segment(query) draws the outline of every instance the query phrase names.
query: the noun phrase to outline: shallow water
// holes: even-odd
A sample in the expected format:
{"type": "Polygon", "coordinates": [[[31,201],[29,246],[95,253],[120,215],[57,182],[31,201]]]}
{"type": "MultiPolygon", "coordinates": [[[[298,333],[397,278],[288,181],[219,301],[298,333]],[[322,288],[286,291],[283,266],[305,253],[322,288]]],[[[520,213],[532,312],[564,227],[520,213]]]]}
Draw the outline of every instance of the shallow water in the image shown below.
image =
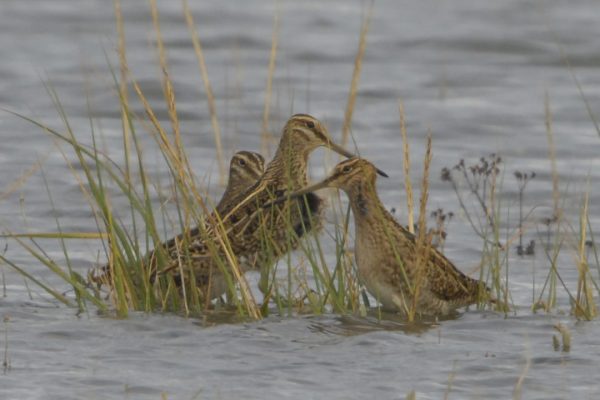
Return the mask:
{"type": "MultiPolygon", "coordinates": [[[[76,316],[74,310],[55,304],[48,296],[3,265],[1,279],[6,288],[0,301],[0,356],[10,358],[10,367],[0,378],[0,399],[161,399],[161,392],[174,399],[209,398],[402,398],[413,389],[419,399],[460,398],[510,399],[521,374],[523,399],[595,399],[598,393],[600,333],[599,321],[578,322],[563,311],[570,309],[564,290],[559,290],[559,310],[549,315],[529,312],[534,276],[537,291],[549,268],[537,230],[544,228],[534,223],[524,239],[537,239],[537,256],[522,258],[512,254],[510,276],[516,311],[508,316],[470,310],[454,319],[428,325],[408,326],[389,314],[384,319],[334,316],[272,317],[260,322],[210,325],[170,315],[133,315],[129,320],[116,320],[91,314],[76,316]],[[552,339],[557,321],[570,328],[573,343],[570,353],[553,350],[552,339]]],[[[432,131],[434,156],[429,207],[455,211],[444,253],[466,272],[473,271],[479,262],[481,243],[461,214],[453,191],[438,179],[439,170],[463,158],[469,163],[492,152],[502,154],[506,168],[503,190],[513,227],[517,216],[515,170],[536,171],[537,177],[526,190],[526,209],[534,208],[532,222],[552,215],[550,166],[545,129],[544,98],[547,92],[553,115],[558,167],[568,221],[577,229],[581,196],[590,182],[590,220],[598,236],[600,203],[597,190],[600,139],[560,51],[564,51],[594,113],[600,108],[599,6],[596,2],[530,1],[477,2],[387,1],[375,3],[353,123],[353,132],[359,151],[392,176],[379,182],[379,191],[386,205],[397,208],[400,220],[406,217],[401,167],[398,99],[404,103],[414,166],[413,182],[418,182],[426,132],[432,131]]],[[[42,82],[49,81],[59,96],[76,134],[90,137],[86,93],[106,149],[118,159],[121,146],[119,112],[104,51],[116,66],[116,41],[111,2],[86,0],[73,7],[71,1],[3,1],[0,5],[0,106],[38,118],[55,128],[63,126],[42,82]]],[[[325,120],[334,137],[339,138],[362,18],[367,12],[361,3],[339,1],[282,2],[280,40],[273,94],[271,129],[277,131],[292,112],[309,112],[325,120]]],[[[192,5],[203,46],[228,154],[239,148],[258,150],[274,9],[273,2],[221,2],[214,0],[192,5]]],[[[95,231],[94,219],[60,153],[39,129],[5,113],[0,114],[0,220],[5,231],[57,231],[55,216],[59,216],[63,231],[95,231]],[[3,193],[39,160],[45,173],[36,172],[10,194],[3,193]],[[50,205],[44,181],[48,183],[56,209],[50,205]]],[[[161,2],[160,15],[186,148],[198,176],[216,172],[211,128],[200,75],[179,2],[161,2]]],[[[149,9],[144,1],[123,4],[129,65],[160,118],[167,123],[149,9]]],[[[74,264],[83,272],[103,257],[99,242],[72,241],[69,245],[74,264]]],[[[59,288],[61,282],[9,241],[6,256],[59,288]]],[[[576,291],[575,251],[567,247],[558,266],[570,290],[576,291]]],[[[148,138],[147,162],[157,178],[168,179],[148,138]]],[[[60,261],[64,257],[58,243],[41,241],[51,256],[60,261]]],[[[324,174],[323,151],[315,153],[313,177],[324,174]]],[[[125,206],[125,199],[115,197],[115,210],[125,206]]]]}

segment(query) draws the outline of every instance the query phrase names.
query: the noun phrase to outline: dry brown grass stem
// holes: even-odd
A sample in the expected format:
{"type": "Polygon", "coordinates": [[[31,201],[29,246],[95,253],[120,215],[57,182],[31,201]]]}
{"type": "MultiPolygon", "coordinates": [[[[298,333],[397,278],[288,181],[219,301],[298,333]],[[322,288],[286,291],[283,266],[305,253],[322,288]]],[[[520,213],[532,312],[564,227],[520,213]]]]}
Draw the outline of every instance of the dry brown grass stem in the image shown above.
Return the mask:
{"type": "Polygon", "coordinates": [[[173,163],[173,168],[181,169],[183,167],[180,162],[181,161],[175,152],[169,140],[167,135],[142,91],[139,85],[136,81],[132,81],[133,88],[142,103],[145,112],[151,122],[155,132],[159,136],[157,141],[163,153],[169,161],[173,163]]]}
{"type": "Polygon", "coordinates": [[[403,149],[403,160],[404,180],[408,212],[408,230],[414,234],[414,205],[412,185],[410,177],[410,151],[405,122],[405,115],[403,103],[400,100],[399,104],[400,126],[403,149]]]}
{"type": "Polygon", "coordinates": [[[421,286],[426,274],[427,262],[431,248],[431,244],[427,232],[426,222],[427,214],[426,208],[428,200],[429,178],[430,168],[432,157],[432,140],[430,131],[427,138],[426,149],[424,160],[424,167],[420,197],[420,206],[418,222],[418,230],[415,247],[417,271],[415,281],[414,290],[411,308],[408,315],[409,321],[414,321],[418,307],[418,302],[421,286]]]}
{"type": "Polygon", "coordinates": [[[125,158],[125,168],[127,180],[131,184],[131,178],[129,157],[131,146],[131,135],[128,115],[127,115],[129,107],[128,100],[127,78],[128,72],[128,66],[126,54],[126,46],[124,25],[120,0],[114,0],[114,5],[118,42],[119,68],[120,72],[119,93],[120,97],[121,115],[123,138],[123,142],[125,158]]]}
{"type": "MultiPolygon", "coordinates": [[[[118,51],[120,67],[121,78],[120,87],[121,90],[126,88],[127,67],[126,54],[126,46],[125,39],[124,26],[120,0],[114,0],[114,4],[116,23],[118,42],[118,51]]],[[[127,98],[127,91],[121,93],[125,101],[127,98]]]]}
{"type": "MultiPolygon", "coordinates": [[[[120,70],[121,80],[119,84],[119,88],[122,102],[126,105],[128,101],[127,82],[127,73],[128,67],[126,53],[126,47],[124,26],[120,0],[114,0],[114,4],[116,23],[118,42],[118,50],[120,70]]],[[[124,115],[123,119],[124,123],[127,120],[124,115]]],[[[128,125],[123,129],[129,129],[128,125]]]]}
{"type": "Polygon", "coordinates": [[[162,72],[162,76],[163,90],[175,142],[175,154],[181,167],[176,170],[179,175],[179,179],[183,182],[186,182],[186,171],[191,174],[191,168],[190,168],[181,138],[179,123],[177,115],[175,94],[168,70],[168,64],[160,27],[158,12],[156,0],[150,0],[151,10],[154,28],[156,32],[157,47],[160,65],[162,72]]]}
{"type": "Polygon", "coordinates": [[[189,8],[188,1],[184,0],[183,3],[184,11],[184,15],[192,40],[196,56],[198,60],[200,70],[203,83],[205,88],[212,128],[213,128],[215,146],[219,172],[219,181],[221,185],[225,185],[227,174],[226,163],[224,159],[221,138],[221,132],[216,109],[215,100],[209,78],[201,43],[195,25],[192,13],[189,8]]]}
{"type": "Polygon", "coordinates": [[[351,128],[351,123],[354,110],[362,63],[366,47],[366,39],[373,11],[373,3],[371,3],[367,16],[362,26],[360,35],[358,51],[355,57],[354,67],[349,95],[346,107],[342,131],[342,145],[345,146],[347,145],[351,128]]]}
{"type": "Polygon", "coordinates": [[[127,83],[128,64],[127,63],[126,50],[125,33],[120,0],[114,0],[114,4],[116,23],[118,42],[118,50],[120,75],[119,90],[121,99],[122,111],[122,125],[124,136],[125,150],[129,151],[129,127],[127,115],[128,98],[127,83]]]}
{"type": "Polygon", "coordinates": [[[147,99],[143,93],[139,85],[135,80],[131,79],[131,83],[135,92],[142,103],[145,112],[151,123],[150,132],[155,136],[162,153],[168,161],[172,170],[177,173],[180,183],[179,187],[184,188],[198,201],[203,211],[207,213],[210,212],[203,200],[203,196],[200,193],[197,187],[185,155],[182,158],[180,151],[185,154],[184,148],[179,148],[171,143],[167,134],[157,117],[147,99]]]}
{"type": "Polygon", "coordinates": [[[272,138],[269,126],[270,109],[272,93],[272,86],[276,62],[280,24],[279,13],[279,8],[277,7],[274,14],[272,38],[271,48],[269,60],[267,82],[265,93],[265,100],[262,121],[261,146],[261,151],[264,156],[270,157],[270,145],[272,138]]]}
{"type": "Polygon", "coordinates": [[[553,195],[554,215],[557,219],[561,217],[561,212],[559,204],[560,199],[559,184],[559,180],[556,162],[556,150],[554,142],[552,119],[552,112],[550,106],[550,101],[548,93],[546,91],[544,104],[545,116],[545,122],[548,145],[548,154],[551,165],[551,170],[553,190],[553,195]]]}

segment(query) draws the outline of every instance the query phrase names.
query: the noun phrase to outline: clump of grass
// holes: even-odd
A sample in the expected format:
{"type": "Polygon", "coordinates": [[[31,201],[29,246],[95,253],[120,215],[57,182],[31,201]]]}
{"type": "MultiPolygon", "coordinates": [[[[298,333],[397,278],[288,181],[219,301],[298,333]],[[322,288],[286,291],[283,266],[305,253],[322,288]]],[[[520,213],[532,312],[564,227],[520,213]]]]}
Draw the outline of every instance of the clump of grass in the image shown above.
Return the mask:
{"type": "MultiPolygon", "coordinates": [[[[579,212],[579,228],[573,228],[563,217],[558,174],[556,163],[556,152],[553,139],[552,116],[549,97],[546,93],[544,105],[545,122],[548,144],[548,154],[551,165],[553,202],[553,216],[543,219],[542,224],[545,228],[545,232],[540,235],[543,241],[545,253],[550,265],[549,271],[538,297],[532,306],[533,310],[542,309],[549,311],[557,306],[557,289],[561,286],[569,298],[571,306],[571,313],[578,318],[589,320],[597,316],[597,308],[594,298],[594,287],[599,294],[600,288],[593,276],[590,269],[589,254],[590,247],[594,248],[594,258],[598,266],[598,256],[592,241],[588,240],[589,235],[593,237],[593,231],[590,226],[589,211],[589,187],[584,193],[579,212]],[[564,244],[569,242],[574,237],[573,244],[575,265],[578,273],[577,287],[576,291],[571,290],[561,276],[558,270],[558,261],[559,255],[564,249],[564,244]],[[547,296],[545,301],[541,299],[547,291],[547,296]]],[[[561,199],[565,202],[565,195],[561,199]]]]}
{"type": "MultiPolygon", "coordinates": [[[[59,142],[67,145],[76,157],[78,166],[73,165],[61,146],[67,163],[96,216],[99,233],[96,237],[102,239],[108,261],[104,268],[109,288],[108,299],[117,315],[123,317],[131,310],[184,312],[188,314],[206,312],[211,303],[203,299],[193,283],[193,275],[179,287],[171,276],[156,274],[166,266],[167,257],[161,239],[163,231],[176,231],[189,232],[194,225],[202,228],[210,209],[191,169],[182,143],[177,114],[175,93],[169,76],[165,50],[162,43],[156,3],[151,1],[153,22],[157,36],[157,46],[162,74],[163,89],[170,123],[170,131],[162,126],[140,87],[129,75],[125,53],[120,3],[115,2],[119,38],[119,54],[121,77],[120,81],[113,75],[121,109],[125,153],[123,163],[125,167],[98,148],[94,122],[90,116],[91,145],[84,144],[73,131],[56,92],[48,85],[48,92],[64,122],[64,133],[24,116],[20,117],[36,125],[59,142]],[[172,197],[176,199],[177,223],[162,211],[163,227],[152,205],[155,189],[161,187],[147,174],[137,124],[145,125],[161,151],[172,181],[169,186],[173,188],[172,197]],[[115,214],[110,193],[115,190],[129,202],[129,216],[133,229],[129,230],[127,221],[115,214]],[[130,84],[141,103],[147,119],[143,119],[131,111],[127,94],[130,84]],[[148,258],[152,248],[156,261],[153,265],[148,258]]],[[[85,302],[92,302],[102,310],[108,309],[103,299],[106,294],[89,283],[71,267],[65,241],[74,236],[62,231],[57,220],[58,233],[45,236],[59,240],[68,266],[66,271],[37,247],[35,234],[9,234],[32,255],[73,287],[79,309],[85,308],[85,302]]],[[[260,318],[258,310],[235,258],[231,254],[226,235],[221,235],[208,245],[220,268],[226,271],[231,293],[236,293],[239,287],[241,299],[235,296],[234,303],[241,315],[260,318]]],[[[3,257],[4,261],[66,305],[71,303],[70,299],[37,279],[22,268],[3,257]]],[[[190,235],[183,234],[185,244],[190,235]]]]}
{"type": "MultiPolygon", "coordinates": [[[[518,238],[517,255],[535,255],[535,241],[531,240],[527,245],[522,241],[531,212],[524,214],[524,194],[528,185],[536,176],[535,172],[515,171],[514,175],[517,180],[518,190],[518,226],[514,228],[507,226],[504,238],[500,234],[500,222],[503,218],[499,193],[501,187],[498,183],[497,177],[502,175],[501,167],[502,159],[493,153],[489,158],[483,156],[476,164],[468,165],[462,159],[452,168],[443,168],[441,176],[443,181],[450,183],[457,197],[460,206],[474,231],[483,241],[481,280],[489,281],[496,298],[502,300],[505,306],[510,303],[511,297],[509,289],[509,258],[508,249],[511,242],[518,238]],[[461,190],[461,184],[466,184],[466,190],[461,190]],[[517,234],[511,234],[511,229],[515,230],[517,234]],[[470,197],[473,203],[467,202],[470,197]]],[[[571,313],[578,318],[589,320],[597,316],[597,308],[594,298],[594,288],[600,294],[600,288],[590,271],[589,250],[594,242],[588,240],[589,235],[593,235],[589,222],[589,188],[584,194],[579,213],[579,228],[574,228],[563,220],[555,158],[552,129],[552,122],[548,98],[546,98],[546,124],[552,173],[553,211],[552,216],[543,220],[544,232],[539,232],[544,252],[549,264],[548,273],[537,295],[534,278],[532,309],[550,311],[557,306],[557,289],[561,286],[569,298],[571,305],[571,313]],[[573,241],[575,266],[578,273],[577,287],[574,291],[562,278],[558,269],[559,256],[572,237],[573,241]]],[[[595,251],[594,253],[596,264],[600,265],[595,251]]],[[[510,210],[506,209],[506,221],[510,210]]]]}
{"type": "Polygon", "coordinates": [[[350,241],[349,231],[350,219],[350,207],[342,209],[341,204],[337,203],[339,212],[338,217],[341,221],[335,224],[335,231],[330,235],[336,244],[335,251],[335,261],[333,272],[329,272],[321,246],[318,246],[321,261],[320,265],[321,269],[315,273],[317,283],[324,290],[321,295],[322,299],[328,301],[331,307],[334,312],[343,313],[351,312],[356,313],[360,310],[361,306],[360,302],[362,295],[358,281],[353,266],[353,254],[347,245],[350,241]]]}

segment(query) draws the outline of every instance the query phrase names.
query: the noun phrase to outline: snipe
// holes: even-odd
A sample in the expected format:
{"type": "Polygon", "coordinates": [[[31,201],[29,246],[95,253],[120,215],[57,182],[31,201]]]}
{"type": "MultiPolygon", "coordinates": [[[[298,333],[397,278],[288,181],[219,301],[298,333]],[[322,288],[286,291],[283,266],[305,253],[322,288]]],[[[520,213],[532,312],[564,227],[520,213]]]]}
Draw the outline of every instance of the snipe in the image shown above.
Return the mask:
{"type": "MultiPolygon", "coordinates": [[[[231,202],[256,182],[264,172],[264,158],[259,153],[247,151],[240,151],[235,153],[230,162],[228,183],[224,192],[213,213],[219,213],[222,209],[227,208],[233,203],[231,202]]],[[[189,243],[197,238],[200,234],[200,230],[196,227],[162,243],[160,248],[165,255],[176,255],[179,253],[178,249],[183,249],[189,243]]],[[[145,256],[144,262],[151,280],[155,281],[157,270],[157,256],[158,250],[154,249],[145,256]]],[[[111,281],[109,265],[105,265],[99,269],[96,275],[91,277],[92,280],[102,284],[111,281]]]]}
{"type": "MultiPolygon", "coordinates": [[[[251,187],[256,183],[263,174],[265,161],[263,156],[258,153],[249,151],[240,151],[235,153],[230,162],[228,182],[220,200],[213,211],[213,215],[222,213],[222,210],[230,208],[244,191],[251,187]]],[[[171,239],[165,243],[163,248],[170,254],[176,255],[177,249],[185,245],[184,240],[190,241],[197,240],[200,234],[200,228],[196,227],[188,232],[171,239]]],[[[149,258],[154,259],[153,251],[149,258]]]]}
{"type": "Polygon", "coordinates": [[[354,158],[339,163],[330,175],[321,182],[293,193],[287,198],[305,195],[325,187],[341,188],[348,195],[355,222],[355,256],[359,279],[371,294],[382,304],[383,308],[408,315],[410,310],[421,315],[447,315],[457,308],[478,302],[481,294],[486,295],[487,287],[481,282],[464,275],[441,253],[434,248],[427,246],[423,263],[419,263],[415,236],[396,222],[394,218],[385,208],[378,197],[375,186],[378,170],[366,159],[354,158]]]}

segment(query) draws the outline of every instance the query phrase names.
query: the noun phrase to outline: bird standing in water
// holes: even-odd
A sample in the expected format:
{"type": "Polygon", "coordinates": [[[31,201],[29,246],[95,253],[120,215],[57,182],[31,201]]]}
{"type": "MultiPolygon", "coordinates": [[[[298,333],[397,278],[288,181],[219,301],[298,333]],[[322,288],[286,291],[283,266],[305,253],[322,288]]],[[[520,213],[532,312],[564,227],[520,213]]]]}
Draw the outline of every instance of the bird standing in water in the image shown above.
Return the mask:
{"type": "MultiPolygon", "coordinates": [[[[226,208],[230,205],[232,201],[256,182],[264,172],[264,158],[259,153],[247,151],[240,151],[235,153],[230,162],[228,183],[224,192],[214,212],[218,213],[221,209],[226,208]]],[[[196,237],[201,233],[197,227],[188,231],[166,241],[160,245],[164,254],[168,254],[177,255],[179,249],[185,247],[185,244],[196,237]]],[[[156,280],[157,266],[157,254],[158,250],[154,249],[148,253],[144,259],[149,276],[152,281],[156,280]]],[[[101,273],[96,277],[91,277],[94,281],[104,283],[110,281],[110,265],[104,265],[101,269],[101,273]]]]}
{"type": "MultiPolygon", "coordinates": [[[[264,172],[264,167],[265,161],[263,156],[258,153],[249,151],[240,151],[235,153],[230,162],[228,182],[225,190],[213,213],[219,214],[225,209],[229,208],[242,193],[256,183],[264,172]]],[[[200,229],[196,227],[169,240],[163,245],[163,249],[174,256],[177,256],[177,249],[185,245],[184,241],[192,241],[198,238],[200,234],[200,229]]],[[[150,260],[154,258],[154,252],[150,252],[150,260]]]]}
{"type": "Polygon", "coordinates": [[[446,315],[461,307],[475,303],[486,296],[488,290],[484,283],[463,274],[444,255],[431,246],[423,254],[427,256],[419,262],[418,250],[415,236],[396,222],[394,218],[385,208],[378,197],[375,186],[378,171],[373,164],[364,159],[354,158],[340,162],[329,176],[319,183],[292,193],[286,198],[296,198],[326,187],[339,188],[347,194],[354,217],[355,225],[355,257],[359,279],[367,289],[382,305],[384,309],[408,315],[412,308],[418,315],[446,315]]]}

